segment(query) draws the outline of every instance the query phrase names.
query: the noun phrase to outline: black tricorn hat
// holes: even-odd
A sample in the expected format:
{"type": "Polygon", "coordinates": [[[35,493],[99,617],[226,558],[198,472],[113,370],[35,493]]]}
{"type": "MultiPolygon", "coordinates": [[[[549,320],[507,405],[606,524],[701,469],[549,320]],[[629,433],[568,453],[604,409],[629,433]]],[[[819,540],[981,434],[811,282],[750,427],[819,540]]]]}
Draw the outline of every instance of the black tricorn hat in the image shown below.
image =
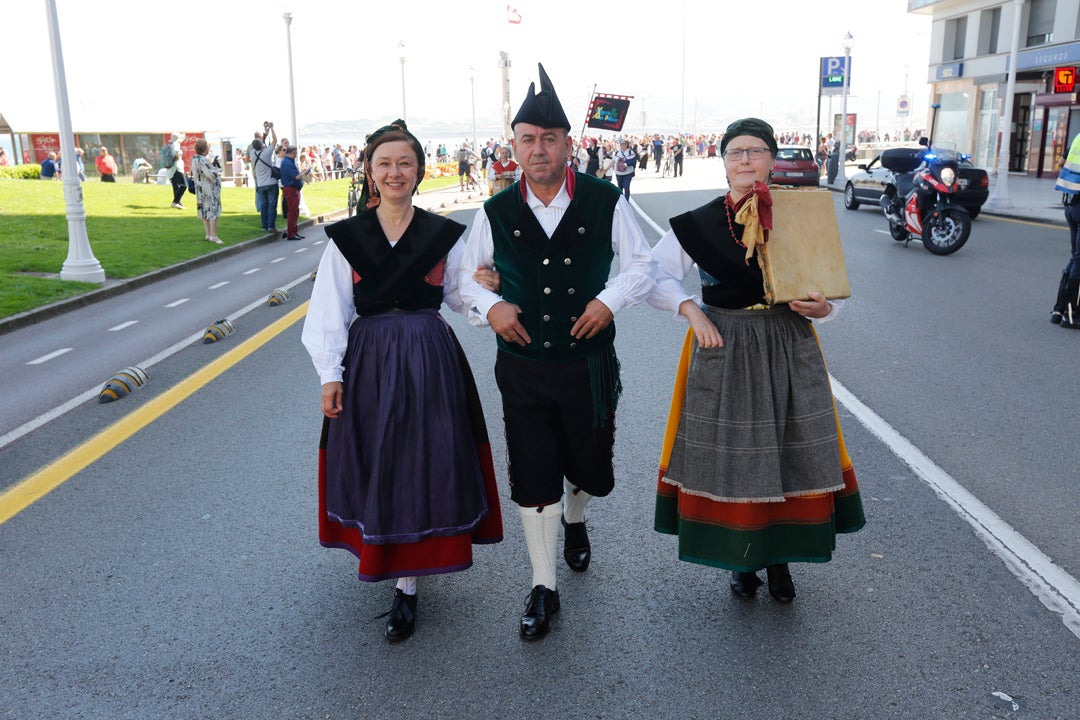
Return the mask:
{"type": "Polygon", "coordinates": [[[511,123],[511,128],[522,122],[544,128],[562,128],[569,132],[572,128],[549,78],[542,65],[538,63],[540,84],[540,93],[535,93],[535,83],[530,83],[529,90],[525,99],[511,123]]]}

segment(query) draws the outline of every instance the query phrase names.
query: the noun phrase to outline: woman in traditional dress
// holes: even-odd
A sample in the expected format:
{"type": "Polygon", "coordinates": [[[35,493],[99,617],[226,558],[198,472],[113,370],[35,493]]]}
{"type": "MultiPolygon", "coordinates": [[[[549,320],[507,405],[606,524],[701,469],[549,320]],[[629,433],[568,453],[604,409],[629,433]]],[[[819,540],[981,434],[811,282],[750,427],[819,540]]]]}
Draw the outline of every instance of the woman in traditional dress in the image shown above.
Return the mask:
{"type": "Polygon", "coordinates": [[[414,632],[417,608],[417,576],[458,571],[472,566],[472,543],[498,543],[502,538],[502,521],[489,444],[479,399],[467,360],[438,308],[443,304],[464,312],[452,271],[464,245],[458,241],[466,226],[413,206],[411,198],[424,175],[424,153],[421,145],[400,120],[371,134],[361,207],[369,209],[327,228],[329,243],[320,262],[302,337],[322,382],[321,404],[324,415],[319,474],[319,538],[324,546],[345,548],[358,556],[360,581],[397,580],[385,632],[388,641],[404,640],[414,632]]]}
{"type": "Polygon", "coordinates": [[[204,221],[205,240],[215,244],[223,244],[217,235],[217,225],[222,211],[221,202],[221,176],[220,169],[208,159],[209,144],[203,137],[195,142],[195,154],[192,159],[191,172],[195,187],[197,204],[197,214],[204,221]]]}
{"type": "Polygon", "coordinates": [[[730,192],[700,208],[671,219],[671,228],[652,251],[658,265],[656,289],[648,301],[655,307],[677,312],[691,323],[680,360],[660,465],[655,521],[656,531],[678,535],[681,560],[732,570],[731,589],[738,597],[751,598],[762,583],[756,572],[766,568],[770,595],[780,602],[791,602],[796,594],[788,563],[830,561],[837,533],[855,532],[865,523],[855,475],[843,443],[823,357],[809,318],[822,322],[835,316],[843,301],[829,301],[819,294],[784,305],[765,306],[762,273],[755,256],[755,226],[772,202],[766,185],[778,150],[771,125],[751,117],[729,125],[721,143],[730,192]],[[702,304],[684,291],[683,280],[697,263],[701,276],[702,304]]]}

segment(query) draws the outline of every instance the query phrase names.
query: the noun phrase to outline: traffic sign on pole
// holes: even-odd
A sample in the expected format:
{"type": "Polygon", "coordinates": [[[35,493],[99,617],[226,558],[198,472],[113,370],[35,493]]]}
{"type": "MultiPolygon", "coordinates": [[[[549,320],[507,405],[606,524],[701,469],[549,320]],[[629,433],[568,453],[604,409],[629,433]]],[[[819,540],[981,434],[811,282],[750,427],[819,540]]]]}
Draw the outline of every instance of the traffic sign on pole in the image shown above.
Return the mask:
{"type": "MultiPolygon", "coordinates": [[[[850,73],[850,59],[840,55],[839,57],[824,57],[820,58],[821,63],[820,68],[820,82],[821,94],[828,95],[839,95],[843,93],[845,82],[845,75],[850,73]]],[[[850,87],[850,78],[847,85],[850,87]]]]}

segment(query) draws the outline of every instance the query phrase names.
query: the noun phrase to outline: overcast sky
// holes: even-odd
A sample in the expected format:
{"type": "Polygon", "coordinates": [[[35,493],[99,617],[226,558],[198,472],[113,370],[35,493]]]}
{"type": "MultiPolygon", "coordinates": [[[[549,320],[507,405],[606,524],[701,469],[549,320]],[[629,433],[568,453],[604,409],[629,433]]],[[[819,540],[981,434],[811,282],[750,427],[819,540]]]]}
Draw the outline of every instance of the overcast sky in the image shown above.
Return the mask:
{"type": "MultiPolygon", "coordinates": [[[[511,59],[511,102],[515,111],[542,61],[574,125],[583,121],[591,91],[634,95],[627,130],[656,129],[720,130],[737,116],[760,115],[780,129],[814,130],[819,57],[843,55],[842,36],[849,30],[854,38],[849,112],[857,112],[859,128],[896,129],[906,122],[896,116],[897,101],[907,84],[915,109],[912,127],[926,124],[929,16],[908,14],[906,0],[667,0],[600,2],[589,0],[521,0],[508,3],[521,17],[520,24],[509,24],[506,0],[400,0],[380,3],[331,0],[188,0],[179,4],[140,0],[56,0],[75,131],[205,129],[245,137],[266,118],[289,128],[288,56],[283,11],[291,10],[297,124],[364,118],[389,120],[402,114],[402,87],[399,43],[404,41],[406,105],[408,118],[457,122],[468,135],[472,122],[470,66],[474,77],[476,115],[480,127],[498,127],[500,99],[499,50],[507,50],[511,59]]],[[[58,125],[44,0],[4,3],[4,59],[0,111],[18,130],[56,130],[58,125]]],[[[840,97],[835,97],[832,112],[840,113],[840,97]]],[[[823,124],[830,101],[822,100],[823,124]]]]}

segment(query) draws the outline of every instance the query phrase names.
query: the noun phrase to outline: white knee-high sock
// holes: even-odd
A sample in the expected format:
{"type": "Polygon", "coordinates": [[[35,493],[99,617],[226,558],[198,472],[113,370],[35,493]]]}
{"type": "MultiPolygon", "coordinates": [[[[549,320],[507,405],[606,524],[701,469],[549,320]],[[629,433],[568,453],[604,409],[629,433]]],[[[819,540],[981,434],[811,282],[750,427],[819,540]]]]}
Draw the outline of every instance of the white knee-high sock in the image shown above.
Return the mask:
{"type": "Polygon", "coordinates": [[[556,552],[559,530],[561,509],[558,503],[541,508],[519,507],[527,546],[533,571],[532,586],[543,585],[551,590],[556,590],[556,552]]]}
{"type": "Polygon", "coordinates": [[[585,516],[585,505],[594,497],[586,492],[577,488],[564,479],[563,517],[568,524],[584,522],[585,516]]]}
{"type": "Polygon", "coordinates": [[[402,590],[403,593],[407,595],[417,595],[417,579],[414,575],[409,577],[402,577],[397,580],[396,588],[402,590]]]}

